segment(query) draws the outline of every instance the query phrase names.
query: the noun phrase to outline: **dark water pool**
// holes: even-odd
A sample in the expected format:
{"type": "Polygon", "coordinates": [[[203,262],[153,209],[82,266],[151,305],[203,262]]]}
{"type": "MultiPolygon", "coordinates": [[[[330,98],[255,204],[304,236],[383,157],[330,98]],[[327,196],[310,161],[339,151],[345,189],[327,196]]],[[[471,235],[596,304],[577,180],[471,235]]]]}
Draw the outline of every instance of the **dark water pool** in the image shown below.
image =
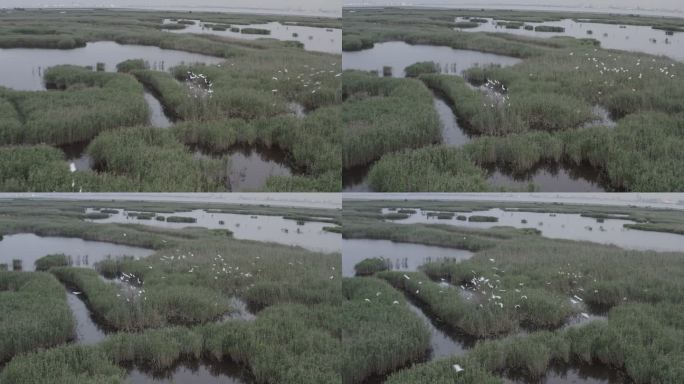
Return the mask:
{"type": "Polygon", "coordinates": [[[199,361],[190,360],[177,363],[169,369],[161,371],[156,371],[152,370],[147,367],[128,367],[127,372],[126,383],[135,384],[247,384],[254,383],[254,379],[247,369],[231,361],[226,361],[218,362],[208,359],[203,359],[199,361]]]}
{"type": "MultiPolygon", "coordinates": [[[[276,147],[237,145],[225,153],[230,159],[230,163],[226,171],[226,179],[227,187],[233,192],[243,192],[259,190],[263,188],[271,176],[290,176],[294,173],[292,169],[288,164],[288,156],[286,152],[276,147]]],[[[195,155],[197,158],[208,157],[219,157],[223,154],[207,152],[200,148],[195,148],[195,155]]]]}

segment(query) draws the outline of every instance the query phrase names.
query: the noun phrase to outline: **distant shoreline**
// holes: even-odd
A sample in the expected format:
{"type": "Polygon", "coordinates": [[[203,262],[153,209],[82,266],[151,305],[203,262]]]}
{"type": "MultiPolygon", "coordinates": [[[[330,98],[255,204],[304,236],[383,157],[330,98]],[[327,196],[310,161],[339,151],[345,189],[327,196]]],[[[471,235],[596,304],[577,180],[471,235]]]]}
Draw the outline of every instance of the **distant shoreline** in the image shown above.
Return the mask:
{"type": "Polygon", "coordinates": [[[195,12],[249,14],[262,15],[287,16],[313,17],[332,18],[330,19],[341,18],[341,13],[335,12],[305,11],[296,11],[272,9],[244,8],[216,7],[193,7],[195,8],[174,7],[164,8],[152,6],[146,7],[71,7],[49,6],[45,7],[25,6],[0,6],[0,10],[11,10],[17,8],[32,10],[61,10],[65,11],[72,10],[104,10],[127,11],[153,11],[186,12],[191,11],[195,12]]]}
{"type": "Polygon", "coordinates": [[[514,11],[523,11],[576,13],[599,14],[609,14],[632,15],[637,14],[642,16],[680,18],[684,18],[684,12],[676,10],[644,9],[628,9],[606,8],[577,8],[551,5],[545,6],[526,5],[522,4],[518,5],[507,5],[503,4],[489,5],[472,4],[454,5],[443,4],[427,5],[412,5],[408,6],[392,5],[370,5],[355,3],[348,3],[343,5],[343,9],[353,9],[392,8],[419,9],[438,9],[461,10],[476,10],[480,9],[491,10],[514,11]]]}

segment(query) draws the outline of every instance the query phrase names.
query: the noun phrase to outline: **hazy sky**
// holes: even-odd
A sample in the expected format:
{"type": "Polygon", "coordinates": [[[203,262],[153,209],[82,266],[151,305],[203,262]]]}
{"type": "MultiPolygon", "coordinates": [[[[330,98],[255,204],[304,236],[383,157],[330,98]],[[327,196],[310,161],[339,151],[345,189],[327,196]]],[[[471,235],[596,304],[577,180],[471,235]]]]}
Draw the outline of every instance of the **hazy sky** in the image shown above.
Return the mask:
{"type": "Polygon", "coordinates": [[[342,205],[342,199],[341,194],[331,193],[0,193],[0,200],[5,199],[25,198],[40,199],[81,200],[88,200],[151,201],[194,202],[224,204],[242,204],[255,205],[264,204],[274,206],[302,207],[332,209],[340,209],[342,205]]]}
{"type": "MultiPolygon", "coordinates": [[[[343,0],[344,5],[411,5],[434,6],[451,6],[456,7],[460,6],[472,8],[478,7],[493,8],[515,8],[514,5],[525,5],[526,8],[535,7],[547,8],[550,7],[561,7],[566,9],[575,8],[586,8],[590,7],[597,10],[604,9],[614,9],[618,8],[632,10],[636,9],[651,10],[672,10],[680,12],[684,12],[684,1],[680,0],[587,0],[512,0],[343,0]]],[[[661,13],[667,16],[667,13],[661,13]]]]}
{"type": "Polygon", "coordinates": [[[547,203],[560,202],[571,204],[612,205],[629,205],[676,209],[684,210],[684,193],[678,193],[478,193],[385,193],[381,194],[365,193],[349,193],[343,195],[344,200],[351,199],[373,200],[377,199],[398,200],[454,200],[477,201],[503,201],[547,203]]]}
{"type": "Polygon", "coordinates": [[[0,7],[8,8],[15,7],[112,7],[139,8],[166,9],[187,9],[227,11],[231,9],[254,10],[263,10],[278,13],[289,13],[316,14],[332,16],[341,16],[341,0],[0,0],[0,7]]]}

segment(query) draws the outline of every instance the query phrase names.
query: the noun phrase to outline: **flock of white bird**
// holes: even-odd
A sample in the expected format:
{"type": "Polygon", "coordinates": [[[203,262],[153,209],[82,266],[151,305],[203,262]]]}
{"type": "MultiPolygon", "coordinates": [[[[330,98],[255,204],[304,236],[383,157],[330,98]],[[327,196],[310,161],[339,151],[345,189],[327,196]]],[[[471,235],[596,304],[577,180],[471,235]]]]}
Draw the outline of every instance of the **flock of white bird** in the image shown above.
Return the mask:
{"type": "MultiPolygon", "coordinates": [[[[335,79],[341,77],[342,73],[335,70],[318,69],[305,63],[303,66],[305,68],[304,72],[296,75],[290,73],[290,71],[286,68],[280,69],[273,75],[271,79],[276,87],[271,90],[272,94],[277,94],[279,90],[276,85],[282,82],[298,81],[303,88],[311,89],[311,94],[315,94],[320,91],[323,85],[322,81],[324,76],[328,76],[334,74],[335,79]]],[[[339,63],[331,61],[330,65],[336,67],[339,63]]]]}
{"type": "Polygon", "coordinates": [[[213,83],[208,77],[207,75],[200,73],[195,73],[188,70],[186,78],[186,85],[189,92],[189,97],[192,97],[196,99],[210,98],[214,95],[213,83]]]}

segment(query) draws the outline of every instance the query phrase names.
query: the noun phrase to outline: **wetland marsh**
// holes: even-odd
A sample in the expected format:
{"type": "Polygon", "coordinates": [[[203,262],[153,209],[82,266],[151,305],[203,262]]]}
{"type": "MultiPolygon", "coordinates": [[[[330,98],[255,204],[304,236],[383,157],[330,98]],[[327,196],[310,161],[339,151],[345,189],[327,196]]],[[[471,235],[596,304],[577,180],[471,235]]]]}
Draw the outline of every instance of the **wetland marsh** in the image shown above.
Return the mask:
{"type": "MultiPolygon", "coordinates": [[[[372,360],[384,362],[364,369],[365,374],[342,381],[350,383],[417,383],[440,382],[482,383],[600,383],[604,384],[674,382],[682,379],[680,358],[684,347],[678,341],[670,345],[671,337],[679,338],[683,331],[678,323],[684,255],[683,216],[682,210],[627,206],[605,206],[556,203],[496,202],[460,201],[456,196],[431,200],[423,195],[419,201],[406,194],[390,199],[365,200],[350,194],[344,199],[342,268],[348,285],[356,286],[354,297],[372,310],[404,321],[383,321],[358,313],[359,328],[373,327],[381,344],[376,353],[401,343],[402,347],[393,349],[394,356],[379,355],[372,360]],[[396,267],[395,263],[379,262],[383,254],[416,261],[396,267]],[[659,228],[657,233],[631,229],[637,223],[659,228]],[[585,236],[588,225],[604,227],[597,236],[585,236]],[[642,359],[658,360],[658,367],[651,368],[637,362],[642,359]],[[661,235],[672,236],[668,246],[660,239],[661,235]],[[430,261],[432,248],[440,252],[430,261]],[[631,244],[626,238],[640,239],[631,244]]],[[[360,339],[344,339],[352,347],[362,348],[360,339]]]]}
{"type": "Polygon", "coordinates": [[[340,125],[337,119],[340,97],[341,58],[338,51],[322,48],[340,46],[340,19],[311,17],[199,13],[193,15],[217,24],[269,25],[277,39],[264,39],[267,35],[218,36],[194,31],[191,24],[177,24],[189,28],[185,33],[171,33],[167,27],[170,19],[183,19],[184,13],[92,10],[41,10],[19,9],[1,12],[0,66],[0,156],[4,165],[0,175],[0,191],[186,191],[340,191],[339,159],[340,125]],[[306,43],[285,39],[277,30],[301,32],[306,43]],[[168,169],[175,169],[179,177],[169,178],[168,169]],[[203,147],[202,156],[195,156],[195,148],[203,147]],[[311,43],[321,49],[307,50],[311,43]],[[150,126],[162,132],[150,133],[150,126]]]}
{"type": "Polygon", "coordinates": [[[13,383],[80,382],[145,383],[310,383],[333,382],[340,376],[334,362],[339,346],[339,334],[332,322],[324,321],[340,315],[336,309],[340,302],[340,234],[322,230],[339,224],[339,210],[327,208],[307,208],[301,203],[296,206],[280,206],[186,202],[3,199],[0,209],[0,260],[20,261],[24,268],[8,268],[5,263],[0,274],[0,307],[2,311],[0,333],[0,381],[13,383]],[[290,227],[300,237],[276,243],[290,227]],[[165,223],[161,226],[143,225],[145,216],[150,223],[165,223]],[[273,235],[248,236],[259,231],[273,235]]]}
{"type": "Polygon", "coordinates": [[[503,191],[580,192],[609,191],[667,192],[682,190],[681,160],[669,144],[682,141],[678,127],[682,124],[681,47],[682,19],[593,14],[490,10],[385,8],[344,8],[343,61],[343,116],[345,133],[343,147],[344,189],[350,191],[401,192],[468,192],[503,191]]]}

